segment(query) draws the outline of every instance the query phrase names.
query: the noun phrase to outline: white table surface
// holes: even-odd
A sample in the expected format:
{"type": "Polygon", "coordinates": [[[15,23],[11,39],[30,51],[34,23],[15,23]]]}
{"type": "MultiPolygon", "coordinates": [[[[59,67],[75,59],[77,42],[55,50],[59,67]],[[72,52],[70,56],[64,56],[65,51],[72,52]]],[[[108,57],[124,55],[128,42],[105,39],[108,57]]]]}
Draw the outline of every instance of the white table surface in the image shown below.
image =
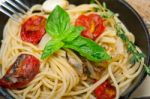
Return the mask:
{"type": "Polygon", "coordinates": [[[137,90],[132,94],[131,99],[137,97],[135,98],[144,97],[150,97],[150,77],[148,76],[147,76],[143,83],[139,86],[137,90]]]}

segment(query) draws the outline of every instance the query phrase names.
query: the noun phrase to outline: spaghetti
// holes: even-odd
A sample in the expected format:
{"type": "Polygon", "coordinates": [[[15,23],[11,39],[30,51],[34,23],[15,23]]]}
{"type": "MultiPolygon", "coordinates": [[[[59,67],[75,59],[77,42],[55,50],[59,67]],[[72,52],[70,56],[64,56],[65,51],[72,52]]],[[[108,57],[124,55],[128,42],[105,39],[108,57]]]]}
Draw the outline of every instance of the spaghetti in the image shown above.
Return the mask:
{"type": "MultiPolygon", "coordinates": [[[[139,75],[142,70],[144,62],[144,57],[140,62],[133,64],[130,63],[129,60],[132,55],[128,53],[126,46],[123,42],[118,36],[114,26],[116,22],[121,22],[118,18],[117,14],[111,18],[105,19],[104,23],[106,27],[103,33],[96,39],[96,43],[104,47],[109,55],[112,57],[111,61],[104,62],[98,63],[91,63],[90,61],[86,60],[75,52],[71,50],[67,49],[62,49],[58,51],[47,59],[43,60],[40,59],[43,49],[45,45],[51,38],[46,34],[42,38],[38,45],[34,45],[28,42],[23,41],[20,37],[21,27],[21,23],[17,23],[9,19],[4,29],[2,44],[0,52],[0,61],[2,65],[1,73],[1,77],[3,77],[11,64],[13,63],[20,54],[29,54],[34,56],[41,61],[40,72],[36,76],[25,88],[21,89],[7,89],[12,96],[17,99],[30,99],[34,97],[34,99],[66,99],[96,99],[94,92],[97,87],[103,84],[106,80],[110,81],[111,85],[115,87],[115,99],[118,99],[124,91],[126,91],[128,87],[132,84],[133,80],[139,75]],[[91,65],[84,66],[88,64],[91,65]],[[94,66],[96,65],[101,67],[94,66]],[[90,74],[86,72],[90,72],[90,74]],[[92,79],[97,79],[95,80],[92,79]]],[[[99,5],[95,4],[85,4],[77,6],[70,4],[66,10],[69,14],[71,19],[71,24],[75,24],[76,19],[82,14],[88,15],[92,13],[97,14],[105,11],[103,7],[99,5]],[[95,8],[99,8],[101,10],[96,11],[95,8]]],[[[32,16],[38,15],[47,18],[48,14],[43,11],[41,5],[35,5],[27,12],[27,16],[23,16],[26,19],[32,16]]],[[[121,26],[125,32],[126,36],[134,43],[135,39],[133,34],[128,31],[125,26],[121,23],[121,26]]],[[[137,47],[136,47],[139,52],[142,51],[137,47]]],[[[24,21],[20,19],[21,22],[24,21]]]]}

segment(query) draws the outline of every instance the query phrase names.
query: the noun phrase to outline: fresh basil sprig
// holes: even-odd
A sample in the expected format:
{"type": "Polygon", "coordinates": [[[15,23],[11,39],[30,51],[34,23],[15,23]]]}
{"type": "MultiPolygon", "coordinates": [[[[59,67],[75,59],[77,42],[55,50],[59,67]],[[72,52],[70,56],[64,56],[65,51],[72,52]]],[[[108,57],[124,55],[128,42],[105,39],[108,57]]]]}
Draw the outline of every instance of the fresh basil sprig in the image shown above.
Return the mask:
{"type": "MultiPolygon", "coordinates": [[[[127,47],[129,53],[133,54],[132,55],[131,60],[130,58],[131,63],[135,64],[137,62],[141,61],[142,58],[146,58],[145,57],[144,53],[140,52],[137,51],[136,46],[133,42],[131,42],[125,34],[125,32],[121,26],[120,23],[116,23],[115,29],[116,27],[117,34],[123,41],[127,47]]],[[[145,64],[144,63],[144,68],[148,75],[150,75],[150,67],[149,67],[145,64]]]]}
{"type": "Polygon", "coordinates": [[[44,51],[41,58],[43,59],[47,57],[55,52],[64,46],[64,43],[62,41],[55,39],[57,40],[50,40],[46,45],[44,49],[44,51]]]}
{"type": "Polygon", "coordinates": [[[76,37],[80,35],[80,33],[83,29],[82,27],[78,27],[72,26],[70,24],[70,18],[67,12],[64,11],[61,7],[57,6],[52,12],[49,16],[47,22],[46,28],[46,32],[55,39],[56,39],[56,38],[61,40],[65,40],[65,38],[69,35],[75,34],[71,32],[75,32],[76,31],[75,35],[71,37],[73,38],[70,39],[75,39],[76,37]]]}
{"type": "Polygon", "coordinates": [[[82,56],[87,58],[88,59],[92,61],[97,61],[95,62],[102,61],[103,61],[111,58],[110,57],[105,51],[103,47],[102,49],[102,47],[97,45],[96,43],[89,39],[81,36],[78,37],[72,41],[68,43],[65,43],[67,44],[63,47],[65,48],[69,48],[74,50],[80,53],[81,56],[82,54],[82,56]]]}
{"type": "Polygon", "coordinates": [[[52,12],[49,16],[47,22],[46,28],[46,32],[52,37],[52,40],[51,40],[47,43],[45,47],[42,55],[41,58],[44,59],[51,55],[55,52],[62,48],[69,48],[74,50],[80,54],[82,56],[90,60],[90,61],[99,62],[101,61],[110,59],[110,57],[107,53],[104,48],[100,46],[93,41],[91,40],[80,36],[80,33],[85,29],[82,27],[76,26],[72,26],[70,23],[70,18],[67,12],[64,10],[59,6],[57,6],[52,12]]]}

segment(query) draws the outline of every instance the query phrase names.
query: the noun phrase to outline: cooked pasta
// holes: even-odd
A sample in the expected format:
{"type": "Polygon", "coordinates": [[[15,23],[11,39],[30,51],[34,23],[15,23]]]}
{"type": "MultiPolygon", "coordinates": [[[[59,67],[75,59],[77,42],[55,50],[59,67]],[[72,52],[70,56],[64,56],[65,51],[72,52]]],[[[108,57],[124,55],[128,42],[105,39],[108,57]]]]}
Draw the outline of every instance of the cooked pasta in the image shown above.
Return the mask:
{"type": "MultiPolygon", "coordinates": [[[[109,79],[111,86],[115,86],[115,99],[118,99],[130,86],[135,78],[139,75],[143,68],[144,62],[144,58],[139,62],[132,64],[129,59],[132,57],[132,53],[128,53],[127,47],[122,40],[117,34],[115,27],[116,22],[121,23],[121,26],[125,32],[125,34],[134,44],[135,40],[134,35],[128,31],[124,24],[118,19],[118,14],[116,14],[110,18],[106,18],[104,22],[105,28],[104,32],[94,41],[100,46],[104,47],[107,52],[111,57],[111,60],[107,61],[103,61],[98,63],[92,62],[84,58],[77,53],[70,49],[61,49],[53,54],[49,58],[42,60],[41,57],[45,46],[48,41],[52,38],[47,34],[44,35],[39,43],[40,44],[35,45],[28,42],[23,41],[20,36],[21,28],[22,24],[24,20],[32,16],[38,15],[43,17],[48,18],[49,13],[45,12],[42,8],[42,5],[34,5],[27,13],[24,17],[24,19],[20,19],[20,23],[15,22],[11,19],[9,19],[4,29],[2,44],[0,52],[0,61],[2,65],[1,68],[1,79],[5,75],[10,66],[14,63],[18,56],[22,54],[28,54],[32,55],[37,58],[40,62],[40,71],[35,77],[26,87],[19,89],[7,89],[12,96],[17,99],[45,99],[43,98],[50,99],[95,99],[96,97],[94,93],[95,89],[109,79]]],[[[65,10],[67,11],[71,19],[71,24],[74,25],[76,20],[81,14],[88,15],[93,13],[98,14],[102,12],[104,13],[106,12],[102,6],[97,4],[83,4],[78,6],[70,4],[65,10]],[[99,7],[98,11],[94,10],[99,7]]],[[[142,51],[137,47],[136,47],[139,52],[142,51]]]]}

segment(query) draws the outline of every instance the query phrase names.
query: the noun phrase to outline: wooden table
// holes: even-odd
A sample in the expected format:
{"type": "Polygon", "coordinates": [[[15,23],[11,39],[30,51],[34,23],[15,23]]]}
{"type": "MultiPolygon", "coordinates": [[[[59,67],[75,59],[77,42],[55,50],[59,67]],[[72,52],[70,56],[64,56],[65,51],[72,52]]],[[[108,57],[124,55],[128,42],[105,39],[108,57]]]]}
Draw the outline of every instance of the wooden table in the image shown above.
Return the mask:
{"type": "Polygon", "coordinates": [[[150,0],[126,0],[132,7],[136,9],[136,10],[143,18],[149,25],[149,32],[150,30],[150,0]]]}
{"type": "Polygon", "coordinates": [[[144,18],[150,21],[150,0],[125,0],[134,7],[144,18]]]}

